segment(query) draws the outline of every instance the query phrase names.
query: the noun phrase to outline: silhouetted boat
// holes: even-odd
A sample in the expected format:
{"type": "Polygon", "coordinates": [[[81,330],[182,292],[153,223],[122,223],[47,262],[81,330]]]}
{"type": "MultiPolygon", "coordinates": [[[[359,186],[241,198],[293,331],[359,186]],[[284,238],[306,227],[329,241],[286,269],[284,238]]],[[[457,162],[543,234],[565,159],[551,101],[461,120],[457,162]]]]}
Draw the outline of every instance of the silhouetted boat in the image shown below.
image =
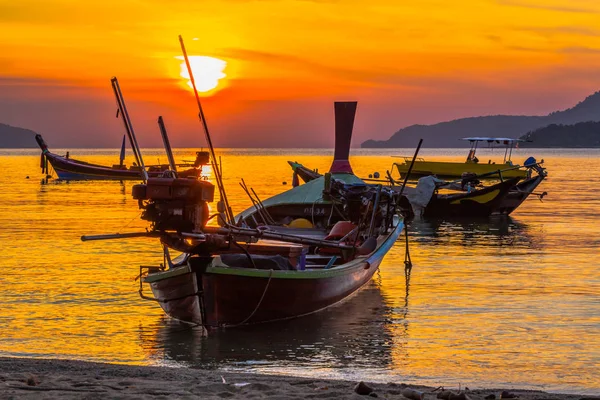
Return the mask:
{"type": "MultiPolygon", "coordinates": [[[[63,156],[50,152],[47,145],[41,135],[37,134],[35,138],[42,151],[41,160],[42,173],[48,173],[48,161],[61,180],[141,180],[141,169],[137,164],[129,167],[123,165],[124,153],[124,147],[122,147],[121,154],[121,162],[112,166],[106,166],[94,164],[71,158],[69,155],[63,156]]],[[[199,177],[202,170],[202,166],[208,163],[208,152],[197,152],[195,163],[177,164],[181,167],[187,167],[187,170],[182,170],[178,172],[178,177],[199,177]]],[[[170,169],[169,163],[162,165],[156,165],[146,166],[149,177],[158,177],[165,171],[170,169]]]]}
{"type": "MultiPolygon", "coordinates": [[[[513,164],[511,160],[512,151],[518,142],[525,141],[521,139],[505,138],[481,137],[469,137],[461,139],[471,142],[471,148],[465,162],[455,162],[427,161],[422,158],[416,160],[410,174],[409,179],[413,179],[426,176],[433,175],[441,179],[448,179],[459,178],[465,173],[471,173],[477,175],[482,175],[494,172],[500,170],[508,170],[502,173],[504,178],[509,178],[518,177],[523,179],[526,178],[526,171],[516,168],[511,167],[519,167],[513,164]],[[486,142],[489,144],[501,144],[505,146],[505,152],[502,164],[497,164],[491,160],[486,163],[481,163],[475,155],[479,142],[486,142]]],[[[404,157],[403,163],[394,163],[393,165],[403,178],[407,174],[410,164],[410,157],[404,157]]],[[[488,179],[497,179],[493,176],[488,176],[488,179]]]]}
{"type": "MultiPolygon", "coordinates": [[[[439,193],[435,190],[424,202],[425,206],[418,210],[419,214],[426,217],[460,217],[464,218],[483,217],[494,215],[510,215],[531,193],[543,197],[546,193],[537,194],[533,192],[547,175],[546,171],[536,163],[530,163],[529,171],[525,171],[528,178],[522,181],[517,177],[505,180],[480,188],[450,193],[439,193]],[[533,176],[532,170],[536,170],[537,175],[533,176]]],[[[301,208],[285,202],[276,203],[264,202],[265,206],[271,214],[278,217],[293,214],[310,218],[315,211],[313,206],[301,208]]],[[[416,188],[407,186],[399,202],[405,217],[414,217],[415,211],[414,201],[410,198],[417,192],[416,188]]],[[[319,173],[306,167],[299,163],[288,161],[294,172],[305,182],[311,182],[321,177],[319,173]]],[[[317,213],[331,214],[331,207],[321,206],[316,209],[317,213]]],[[[399,191],[400,186],[394,185],[394,189],[399,191]]],[[[259,217],[254,217],[260,221],[259,217]]]]}
{"type": "Polygon", "coordinates": [[[405,216],[413,216],[415,212],[420,213],[420,216],[441,218],[452,217],[473,218],[486,217],[495,214],[501,213],[503,203],[512,189],[517,185],[519,178],[513,178],[485,187],[471,190],[470,192],[463,192],[443,194],[434,191],[427,202],[425,207],[421,210],[410,200],[411,196],[410,191],[418,191],[413,188],[406,188],[403,197],[399,200],[405,216]]]}

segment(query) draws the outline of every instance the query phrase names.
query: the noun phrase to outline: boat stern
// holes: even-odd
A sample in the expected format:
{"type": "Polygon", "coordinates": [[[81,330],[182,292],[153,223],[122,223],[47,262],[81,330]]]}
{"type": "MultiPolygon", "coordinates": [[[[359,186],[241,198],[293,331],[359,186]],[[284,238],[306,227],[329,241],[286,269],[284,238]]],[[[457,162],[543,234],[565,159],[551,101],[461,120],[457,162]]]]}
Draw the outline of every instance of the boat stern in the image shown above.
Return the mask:
{"type": "Polygon", "coordinates": [[[187,264],[165,271],[149,272],[147,276],[143,278],[143,282],[149,284],[154,297],[145,296],[140,287],[140,294],[142,298],[158,302],[165,313],[171,317],[177,320],[188,323],[202,325],[203,319],[201,308],[200,294],[198,287],[197,276],[187,264]]]}

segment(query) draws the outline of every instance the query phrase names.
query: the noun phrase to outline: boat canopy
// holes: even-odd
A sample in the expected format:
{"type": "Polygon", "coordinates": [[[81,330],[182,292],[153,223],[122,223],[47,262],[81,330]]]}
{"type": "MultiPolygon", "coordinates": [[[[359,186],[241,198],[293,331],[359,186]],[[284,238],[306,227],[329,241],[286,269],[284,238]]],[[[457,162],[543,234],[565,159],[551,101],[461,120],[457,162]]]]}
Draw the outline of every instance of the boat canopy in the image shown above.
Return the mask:
{"type": "Polygon", "coordinates": [[[509,138],[505,138],[485,137],[468,137],[460,139],[462,140],[469,141],[473,142],[478,141],[497,142],[497,143],[504,142],[505,142],[505,144],[518,142],[522,142],[526,141],[522,139],[509,138]]]}
{"type": "Polygon", "coordinates": [[[494,143],[503,144],[506,148],[503,163],[507,163],[512,165],[511,160],[512,152],[513,148],[518,148],[518,143],[526,141],[522,139],[510,138],[488,137],[468,137],[460,139],[462,140],[469,141],[471,146],[466,162],[473,162],[477,163],[479,161],[475,155],[479,142],[487,142],[489,147],[494,148],[494,143]]]}

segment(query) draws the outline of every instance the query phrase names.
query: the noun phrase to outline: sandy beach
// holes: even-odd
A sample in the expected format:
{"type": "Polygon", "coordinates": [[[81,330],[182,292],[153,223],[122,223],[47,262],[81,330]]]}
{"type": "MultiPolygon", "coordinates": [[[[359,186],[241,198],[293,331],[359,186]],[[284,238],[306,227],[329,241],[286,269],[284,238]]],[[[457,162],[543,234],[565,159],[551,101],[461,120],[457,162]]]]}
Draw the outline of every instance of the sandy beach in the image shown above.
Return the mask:
{"type": "MultiPolygon", "coordinates": [[[[424,400],[438,399],[443,390],[439,388],[407,385],[401,382],[391,382],[386,384],[365,382],[358,389],[359,382],[311,379],[297,377],[231,373],[216,370],[118,365],[77,361],[15,358],[0,358],[0,399],[54,399],[143,399],[147,398],[216,399],[230,398],[241,399],[294,399],[317,398],[348,399],[374,398],[395,399],[407,399],[404,395],[419,392],[424,400]]],[[[458,388],[445,387],[442,396],[450,400],[488,400],[506,398],[517,398],[525,400],[559,400],[600,399],[596,397],[571,394],[560,394],[510,388],[465,388],[459,393],[458,388]]]]}

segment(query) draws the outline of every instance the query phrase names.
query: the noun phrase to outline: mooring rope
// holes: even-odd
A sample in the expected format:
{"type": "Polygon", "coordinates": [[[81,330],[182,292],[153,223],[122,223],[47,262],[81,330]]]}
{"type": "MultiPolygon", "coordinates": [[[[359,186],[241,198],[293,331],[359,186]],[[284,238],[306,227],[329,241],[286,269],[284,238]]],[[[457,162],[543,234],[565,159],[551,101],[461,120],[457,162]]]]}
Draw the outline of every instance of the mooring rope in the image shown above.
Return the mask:
{"type": "Polygon", "coordinates": [[[230,324],[223,324],[222,327],[234,327],[239,326],[244,324],[251,319],[258,310],[263,301],[266,294],[272,278],[273,272],[272,268],[269,273],[269,277],[264,289],[264,290],[260,299],[256,306],[250,315],[241,322],[236,324],[228,325],[230,324]]]}

